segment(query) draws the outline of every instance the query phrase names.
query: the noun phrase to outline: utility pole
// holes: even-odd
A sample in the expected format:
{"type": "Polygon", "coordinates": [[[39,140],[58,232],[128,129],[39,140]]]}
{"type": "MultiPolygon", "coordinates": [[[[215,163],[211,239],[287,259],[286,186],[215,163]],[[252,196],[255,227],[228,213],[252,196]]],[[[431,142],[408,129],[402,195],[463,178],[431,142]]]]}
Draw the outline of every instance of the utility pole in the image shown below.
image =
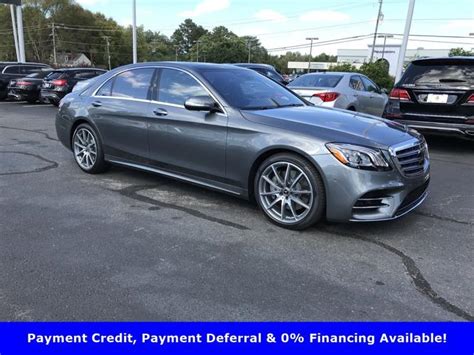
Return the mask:
{"type": "Polygon", "coordinates": [[[252,62],[251,61],[251,40],[249,37],[248,42],[248,63],[252,62]]]}
{"type": "Polygon", "coordinates": [[[310,40],[310,51],[308,61],[308,66],[307,70],[308,74],[310,72],[311,64],[312,54],[313,40],[317,40],[316,41],[320,38],[314,37],[309,37],[305,39],[308,40],[310,40]]]}
{"type": "Polygon", "coordinates": [[[108,69],[111,70],[111,64],[110,47],[110,40],[109,42],[110,37],[108,36],[104,36],[104,38],[106,41],[106,50],[108,61],[108,69]]]}
{"type": "Polygon", "coordinates": [[[380,38],[384,38],[382,54],[382,59],[384,59],[384,57],[386,46],[386,42],[387,38],[393,38],[394,36],[390,34],[382,34],[377,36],[380,38]]]}
{"type": "Polygon", "coordinates": [[[370,62],[374,61],[373,60],[374,53],[377,35],[379,24],[382,12],[382,6],[383,0],[379,0],[379,6],[378,13],[376,21],[376,25],[374,34],[372,47],[370,59],[370,62]]]}
{"type": "Polygon", "coordinates": [[[20,57],[20,53],[18,39],[17,31],[16,18],[15,11],[15,7],[12,3],[10,6],[13,34],[14,38],[15,48],[17,60],[19,62],[21,61],[20,57]]]}
{"type": "Polygon", "coordinates": [[[52,34],[53,52],[53,60],[54,66],[57,66],[57,58],[56,43],[55,28],[55,24],[53,21],[52,26],[52,34]]]}
{"type": "Polygon", "coordinates": [[[197,62],[199,62],[199,39],[196,43],[197,49],[196,63],[197,62]]]}
{"type": "Polygon", "coordinates": [[[136,0],[133,0],[133,5],[132,18],[133,16],[132,23],[132,34],[133,58],[133,62],[134,64],[137,63],[138,58],[137,57],[137,39],[136,20],[136,0]]]}
{"type": "Polygon", "coordinates": [[[395,84],[400,80],[405,58],[406,52],[410,31],[413,15],[415,3],[415,0],[409,0],[409,4],[408,9],[403,38],[399,54],[398,59],[395,78],[395,84]]]}
{"type": "Polygon", "coordinates": [[[175,46],[175,61],[178,61],[178,51],[179,47],[177,46],[175,46]]]}

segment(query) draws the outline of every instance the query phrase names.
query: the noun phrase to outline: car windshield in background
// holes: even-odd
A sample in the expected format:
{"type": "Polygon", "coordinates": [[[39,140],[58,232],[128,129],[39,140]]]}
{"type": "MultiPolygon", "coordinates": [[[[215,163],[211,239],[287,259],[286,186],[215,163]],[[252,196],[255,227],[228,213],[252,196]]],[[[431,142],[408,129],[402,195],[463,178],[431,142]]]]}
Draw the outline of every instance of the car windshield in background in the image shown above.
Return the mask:
{"type": "Polygon", "coordinates": [[[282,107],[301,106],[305,105],[303,101],[286,89],[272,80],[265,77],[253,71],[236,69],[234,70],[222,69],[224,70],[205,70],[201,72],[204,77],[224,98],[231,106],[239,109],[250,110],[269,109],[282,107]]]}
{"type": "Polygon", "coordinates": [[[400,84],[402,85],[413,84],[421,86],[426,85],[434,85],[438,86],[443,85],[474,86],[474,65],[470,64],[458,64],[451,62],[438,62],[434,63],[431,62],[427,63],[412,63],[406,71],[400,84]]]}
{"type": "Polygon", "coordinates": [[[288,85],[291,87],[307,87],[328,88],[334,88],[339,82],[342,78],[342,75],[322,74],[310,74],[308,75],[304,75],[295,79],[295,80],[288,85]]]}

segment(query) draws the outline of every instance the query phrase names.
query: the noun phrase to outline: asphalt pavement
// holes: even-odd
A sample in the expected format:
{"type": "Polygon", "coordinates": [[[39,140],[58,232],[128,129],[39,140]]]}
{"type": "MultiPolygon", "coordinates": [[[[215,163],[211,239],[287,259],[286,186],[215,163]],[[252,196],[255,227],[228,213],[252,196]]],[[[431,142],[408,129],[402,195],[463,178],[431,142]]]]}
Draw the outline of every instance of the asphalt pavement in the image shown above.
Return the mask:
{"type": "Polygon", "coordinates": [[[281,229],[269,223],[253,204],[233,197],[155,175],[116,167],[101,175],[86,175],[76,166],[72,154],[57,141],[54,124],[57,108],[49,106],[0,101],[0,320],[201,320],[282,321],[407,320],[411,321],[474,320],[474,143],[451,138],[428,137],[432,166],[432,176],[429,198],[415,212],[395,221],[366,224],[321,224],[302,233],[281,229]]]}

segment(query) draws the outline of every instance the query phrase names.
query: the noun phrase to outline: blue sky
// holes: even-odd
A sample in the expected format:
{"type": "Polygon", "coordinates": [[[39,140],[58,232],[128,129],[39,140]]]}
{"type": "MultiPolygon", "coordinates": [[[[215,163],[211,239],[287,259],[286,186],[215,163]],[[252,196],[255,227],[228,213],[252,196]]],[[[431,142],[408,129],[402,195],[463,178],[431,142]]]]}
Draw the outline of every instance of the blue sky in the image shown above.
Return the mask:
{"type": "MultiPolygon", "coordinates": [[[[304,44],[306,37],[317,37],[322,41],[373,33],[378,9],[378,0],[289,0],[252,0],[137,0],[137,23],[148,29],[159,31],[169,36],[178,25],[187,17],[209,29],[219,25],[224,25],[239,35],[256,35],[267,49],[275,49],[272,53],[277,54],[287,50],[276,50],[282,47],[304,44]]],[[[414,17],[411,34],[422,35],[467,36],[474,31],[474,0],[416,0],[414,17]]],[[[131,23],[131,9],[132,0],[75,0],[92,11],[101,12],[124,25],[131,23]]],[[[378,31],[383,33],[403,33],[408,4],[408,0],[384,0],[382,10],[384,16],[378,31]]],[[[423,37],[423,42],[411,39],[408,48],[442,48],[463,47],[470,50],[474,47],[474,38],[456,39],[423,37]]],[[[325,52],[335,54],[338,48],[366,48],[371,40],[366,39],[358,41],[314,47],[313,53],[325,52]]],[[[400,39],[388,39],[387,44],[399,44],[400,39]]],[[[307,52],[304,47],[300,52],[307,52]]]]}

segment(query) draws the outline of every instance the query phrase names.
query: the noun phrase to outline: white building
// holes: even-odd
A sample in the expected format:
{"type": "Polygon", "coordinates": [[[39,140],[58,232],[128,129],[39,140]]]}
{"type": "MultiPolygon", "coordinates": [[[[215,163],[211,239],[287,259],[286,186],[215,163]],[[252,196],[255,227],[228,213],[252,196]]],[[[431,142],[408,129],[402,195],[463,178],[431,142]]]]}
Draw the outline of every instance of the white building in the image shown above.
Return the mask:
{"type": "MultiPolygon", "coordinates": [[[[337,51],[337,63],[347,63],[360,65],[370,60],[372,47],[370,44],[367,49],[341,49],[337,51]]],[[[374,60],[383,59],[387,60],[389,64],[389,71],[390,75],[395,76],[397,62],[400,49],[400,45],[376,45],[374,52],[374,60]]],[[[449,53],[449,49],[429,49],[420,48],[416,49],[407,49],[405,59],[405,64],[417,58],[426,57],[446,57],[449,53]]]]}

